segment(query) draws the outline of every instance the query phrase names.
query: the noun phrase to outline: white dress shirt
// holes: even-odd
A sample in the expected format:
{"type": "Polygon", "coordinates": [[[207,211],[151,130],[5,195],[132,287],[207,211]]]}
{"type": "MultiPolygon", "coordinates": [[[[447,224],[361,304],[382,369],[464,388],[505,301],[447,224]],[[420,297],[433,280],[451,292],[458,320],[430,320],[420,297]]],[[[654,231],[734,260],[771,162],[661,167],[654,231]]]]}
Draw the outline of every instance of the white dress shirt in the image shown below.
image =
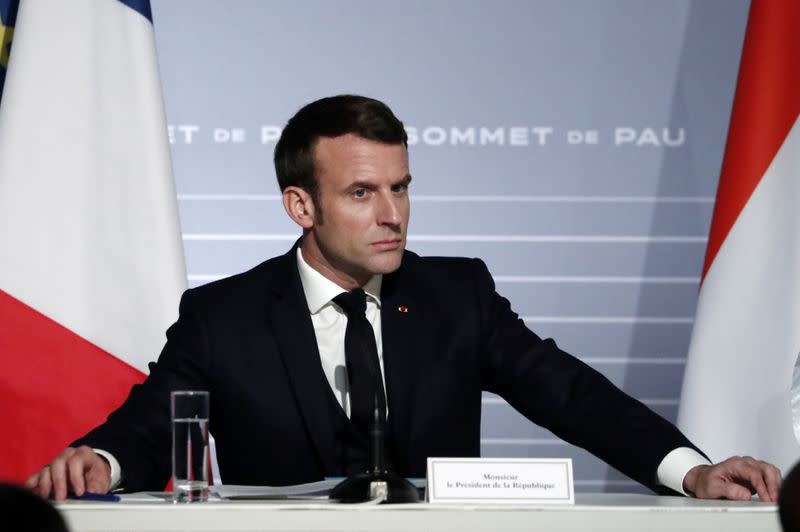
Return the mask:
{"type": "MultiPolygon", "coordinates": [[[[348,320],[344,310],[331,299],[346,291],[335,283],[325,277],[306,263],[298,246],[297,253],[297,264],[319,351],[322,368],[336,398],[349,418],[351,412],[347,379],[345,351],[345,333],[348,320]]],[[[374,333],[382,377],[385,375],[383,357],[380,306],[381,275],[375,275],[362,287],[366,294],[366,316],[372,327],[374,333]]],[[[384,390],[386,389],[384,376],[384,390]]]]}
{"type": "MultiPolygon", "coordinates": [[[[331,299],[345,291],[306,263],[298,246],[297,253],[297,264],[319,351],[322,368],[337,400],[349,417],[350,413],[349,390],[347,379],[344,339],[347,321],[346,313],[331,299]]],[[[696,465],[710,465],[709,461],[693,449],[682,446],[668,453],[657,468],[657,483],[687,495],[683,488],[683,480],[687,472],[696,465]]],[[[374,331],[381,371],[384,378],[384,390],[386,390],[381,332],[380,295],[382,275],[374,275],[363,288],[367,295],[366,315],[374,331]]],[[[109,453],[99,449],[94,449],[110,463],[113,490],[119,485],[121,478],[120,463],[109,453]]]]}

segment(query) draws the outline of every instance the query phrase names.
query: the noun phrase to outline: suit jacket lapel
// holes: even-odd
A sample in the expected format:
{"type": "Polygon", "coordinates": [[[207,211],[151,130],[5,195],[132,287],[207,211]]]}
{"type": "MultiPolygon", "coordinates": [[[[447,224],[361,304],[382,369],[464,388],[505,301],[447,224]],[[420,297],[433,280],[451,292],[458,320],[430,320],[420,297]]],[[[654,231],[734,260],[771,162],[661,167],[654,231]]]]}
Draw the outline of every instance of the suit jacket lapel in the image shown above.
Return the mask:
{"type": "MultiPolygon", "coordinates": [[[[435,326],[435,317],[428,314],[424,301],[424,294],[420,294],[419,287],[415,287],[406,267],[402,267],[396,272],[384,277],[381,293],[381,313],[384,368],[387,391],[389,415],[387,420],[389,441],[394,443],[395,451],[391,453],[397,467],[405,467],[403,458],[412,447],[410,443],[412,435],[413,419],[418,407],[418,384],[420,380],[417,376],[425,367],[425,351],[432,336],[431,327],[435,326]]],[[[409,258],[408,253],[404,259],[404,264],[409,258]]]]}
{"type": "Polygon", "coordinates": [[[295,246],[284,258],[280,266],[282,270],[273,283],[273,290],[268,299],[267,313],[290,382],[294,391],[295,398],[309,434],[316,448],[321,461],[326,471],[335,471],[333,450],[335,446],[333,425],[329,415],[329,402],[332,398],[330,386],[322,369],[316,339],[296,263],[295,246]]]}

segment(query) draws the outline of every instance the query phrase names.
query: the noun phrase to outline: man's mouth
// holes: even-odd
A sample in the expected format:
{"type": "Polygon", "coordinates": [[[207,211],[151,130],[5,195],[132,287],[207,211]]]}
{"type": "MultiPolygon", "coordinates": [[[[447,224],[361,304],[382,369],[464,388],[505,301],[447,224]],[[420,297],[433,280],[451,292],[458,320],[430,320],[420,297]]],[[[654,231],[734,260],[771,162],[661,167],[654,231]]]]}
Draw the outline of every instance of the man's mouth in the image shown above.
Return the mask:
{"type": "Polygon", "coordinates": [[[377,241],[372,243],[370,246],[379,251],[389,251],[397,249],[402,245],[402,239],[387,239],[385,240],[377,241]]]}

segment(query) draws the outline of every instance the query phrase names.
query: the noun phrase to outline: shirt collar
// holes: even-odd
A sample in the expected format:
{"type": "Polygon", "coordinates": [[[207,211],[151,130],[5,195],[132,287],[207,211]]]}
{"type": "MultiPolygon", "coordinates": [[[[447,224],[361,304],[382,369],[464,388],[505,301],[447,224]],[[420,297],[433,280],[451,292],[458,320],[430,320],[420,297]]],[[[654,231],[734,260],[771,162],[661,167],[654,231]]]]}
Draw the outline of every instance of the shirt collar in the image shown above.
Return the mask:
{"type": "MultiPolygon", "coordinates": [[[[306,262],[303,257],[299,245],[296,252],[298,270],[303,288],[308,308],[311,314],[316,314],[335,297],[345,291],[340,286],[325,277],[306,262]]],[[[362,288],[380,309],[380,294],[382,282],[382,274],[377,274],[372,276],[362,288]]]]}

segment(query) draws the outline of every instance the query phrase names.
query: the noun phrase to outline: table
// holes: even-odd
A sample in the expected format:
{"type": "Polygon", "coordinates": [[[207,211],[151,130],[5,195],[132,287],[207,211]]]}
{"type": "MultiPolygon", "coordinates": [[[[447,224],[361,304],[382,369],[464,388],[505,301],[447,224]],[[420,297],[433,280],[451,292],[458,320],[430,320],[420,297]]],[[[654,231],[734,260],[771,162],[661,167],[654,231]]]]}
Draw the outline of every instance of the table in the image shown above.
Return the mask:
{"type": "Polygon", "coordinates": [[[487,531],[498,532],[531,530],[654,531],[780,531],[776,505],[761,502],[709,501],[685,498],[635,494],[599,494],[577,494],[575,506],[498,506],[409,504],[403,505],[341,505],[324,502],[278,501],[214,501],[202,504],[175,504],[156,499],[128,498],[119,503],[103,503],[83,501],[68,501],[55,505],[65,517],[72,532],[229,531],[308,531],[345,532],[365,530],[376,531],[446,531],[451,532],[487,531]]]}

